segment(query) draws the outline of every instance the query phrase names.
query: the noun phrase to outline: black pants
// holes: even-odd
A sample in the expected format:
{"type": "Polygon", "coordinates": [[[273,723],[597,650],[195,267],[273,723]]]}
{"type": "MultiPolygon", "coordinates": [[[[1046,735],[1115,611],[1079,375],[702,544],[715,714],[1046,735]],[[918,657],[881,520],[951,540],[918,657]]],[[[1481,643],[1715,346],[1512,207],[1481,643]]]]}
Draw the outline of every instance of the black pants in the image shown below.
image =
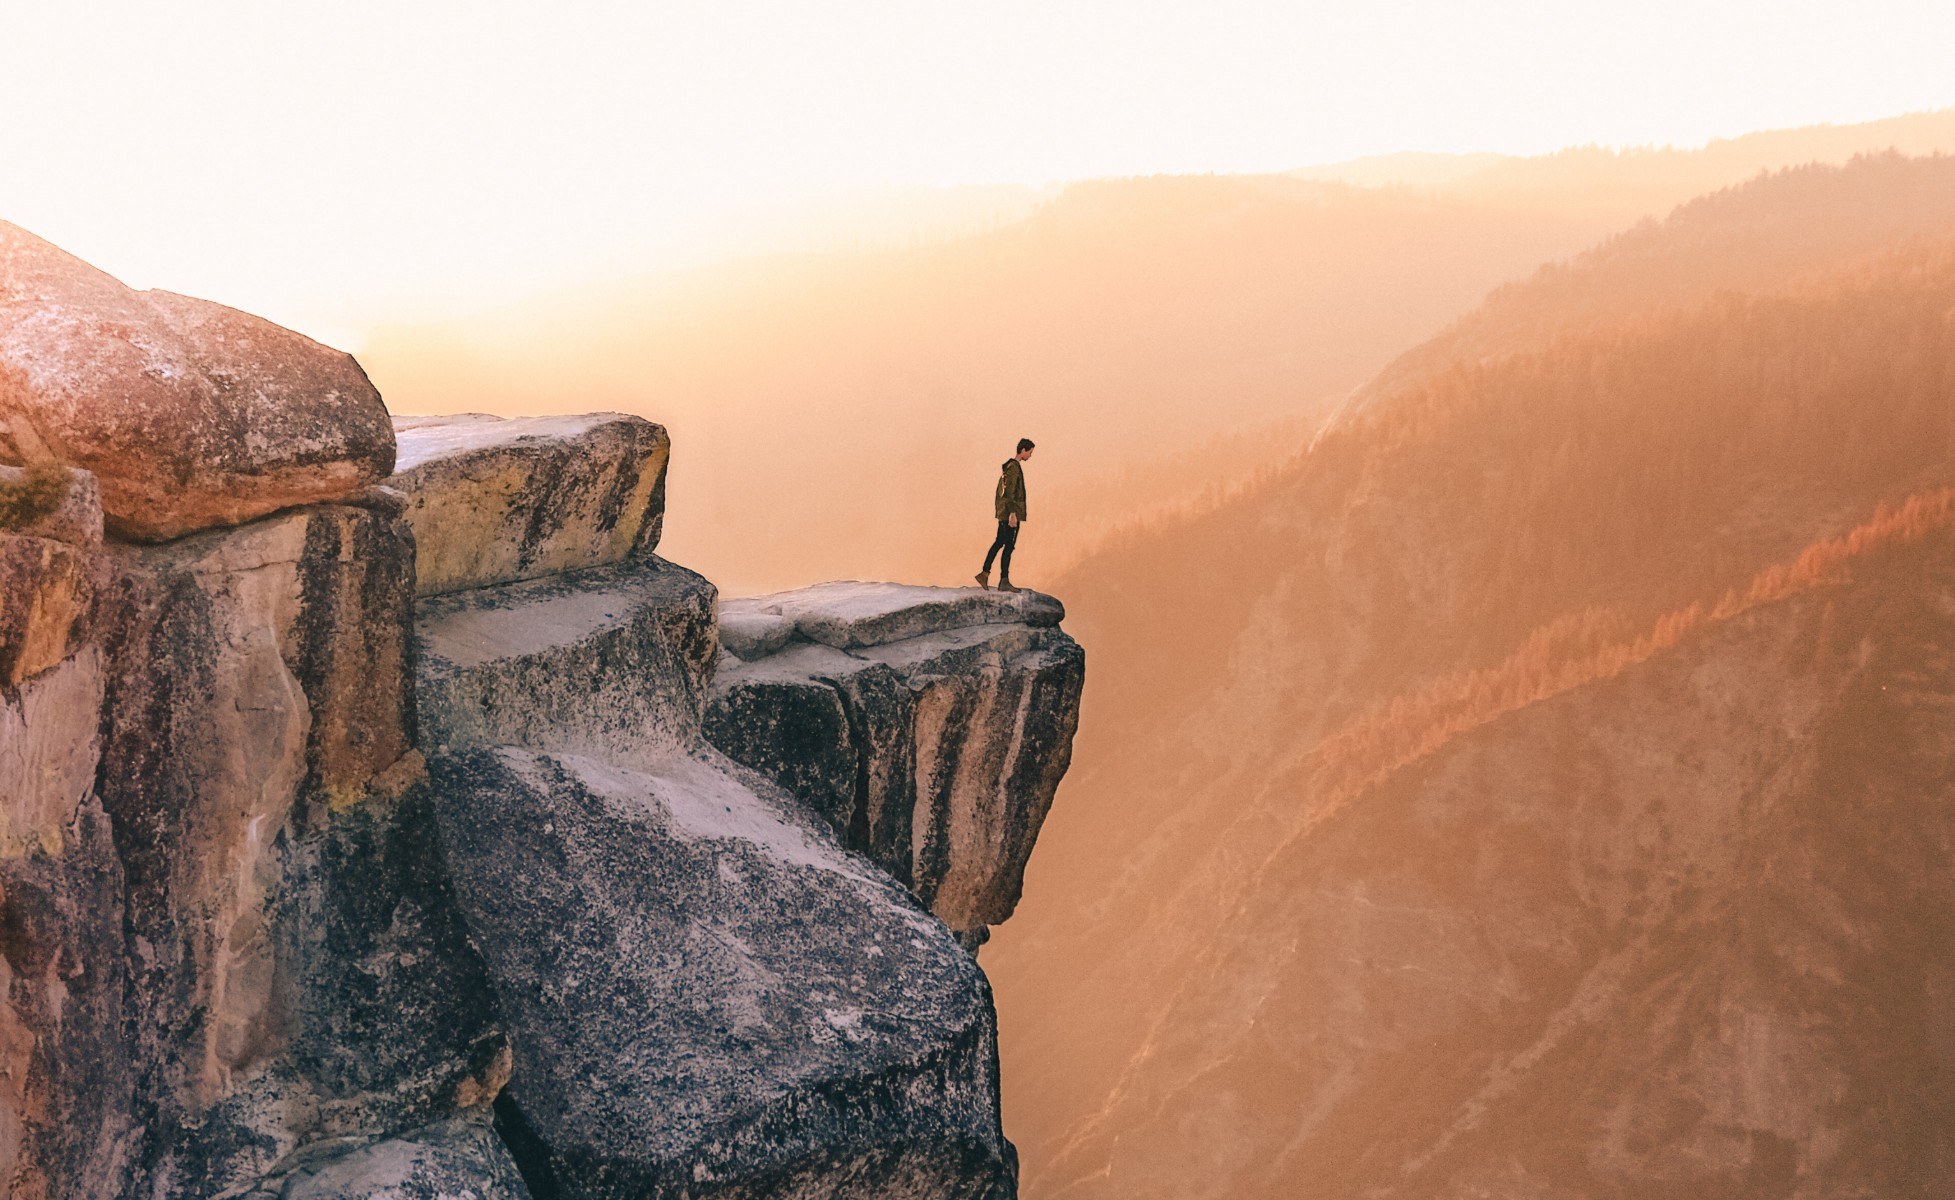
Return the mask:
{"type": "Polygon", "coordinates": [[[1008,581],[1010,577],[1010,569],[1012,554],[1016,544],[1017,528],[1008,521],[999,521],[996,537],[987,554],[983,569],[984,573],[989,574],[994,561],[1002,549],[1001,580],[1008,581]]]}

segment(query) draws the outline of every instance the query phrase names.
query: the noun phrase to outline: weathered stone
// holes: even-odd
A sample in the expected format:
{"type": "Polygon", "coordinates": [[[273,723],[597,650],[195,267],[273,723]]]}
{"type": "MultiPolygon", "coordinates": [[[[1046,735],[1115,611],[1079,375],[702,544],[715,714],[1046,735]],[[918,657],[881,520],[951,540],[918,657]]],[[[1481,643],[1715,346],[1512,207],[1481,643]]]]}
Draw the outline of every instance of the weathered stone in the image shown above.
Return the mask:
{"type": "Polygon", "coordinates": [[[94,473],[111,533],[143,540],[167,539],[214,526],[242,523],[282,508],[343,498],[391,472],[395,438],[378,394],[353,358],[246,313],[171,293],[134,290],[15,226],[0,221],[0,460],[11,464],[66,463],[94,473]]]}
{"type": "Polygon", "coordinates": [[[845,581],[820,584],[797,590],[751,598],[727,605],[727,615],[737,622],[748,621],[756,614],[778,615],[793,620],[796,633],[808,640],[840,648],[873,646],[930,633],[987,624],[1009,624],[1055,628],[1064,618],[1064,606],[1054,597],[1029,590],[1012,593],[974,588],[953,588],[845,581]]]}
{"type": "Polygon", "coordinates": [[[423,600],[418,607],[419,700],[424,742],[430,749],[487,744],[512,744],[582,753],[624,764],[684,751],[699,741],[701,715],[717,650],[713,634],[714,587],[700,576],[654,556],[627,563],[423,600]]]}
{"type": "Polygon", "coordinates": [[[409,677],[413,541],[401,521],[361,507],[319,507],[154,548],[116,547],[101,621],[111,662],[100,785],[124,875],[132,1050],[141,1066],[135,1099],[144,1137],[137,1154],[146,1195],[201,1197],[248,1185],[315,1139],[386,1134],[488,1102],[506,1069],[490,996],[447,896],[414,753],[409,677]]]}
{"type": "Polygon", "coordinates": [[[100,650],[84,644],[73,656],[15,689],[0,686],[0,1183],[8,1196],[27,1200],[114,1195],[129,1178],[135,1132],[132,1060],[125,1037],[127,972],[121,952],[123,933],[122,878],[107,820],[93,791],[100,753],[99,725],[104,682],[100,650]]]}
{"type": "Polygon", "coordinates": [[[1019,898],[1024,867],[1069,760],[1084,680],[1084,655],[1075,641],[1050,624],[1061,609],[1051,598],[1021,592],[1026,623],[1004,623],[1022,601],[965,589],[973,604],[940,595],[951,590],[850,584],[724,603],[721,621],[792,613],[798,630],[819,632],[833,644],[797,641],[768,656],[750,641],[751,662],[723,659],[705,724],[709,740],[732,757],[767,774],[827,820],[838,836],[904,882],[971,945],[982,941],[983,927],[1007,919],[1019,898]],[[919,612],[902,605],[920,595],[919,612]]]}
{"type": "Polygon", "coordinates": [[[53,539],[0,534],[0,687],[14,687],[67,658],[81,635],[93,596],[92,559],[86,551],[53,539]]]}
{"type": "Polygon", "coordinates": [[[15,689],[0,687],[0,858],[18,858],[37,848],[58,856],[79,808],[94,786],[100,755],[99,729],[104,683],[100,651],[88,646],[63,663],[15,689]]]}
{"type": "Polygon", "coordinates": [[[587,758],[504,748],[455,752],[430,764],[445,852],[470,929],[495,981],[516,1059],[502,1114],[526,1174],[550,1193],[596,1200],[651,1197],[983,1197],[1010,1193],[1014,1158],[997,1122],[993,1018],[987,984],[957,943],[892,881],[844,851],[768,783],[709,752],[672,758],[655,770],[628,770],[587,758]]]}
{"type": "Polygon", "coordinates": [[[23,535],[47,538],[85,548],[99,547],[103,537],[104,523],[99,487],[94,477],[85,470],[57,465],[44,465],[31,468],[0,466],[0,530],[23,535]]]}
{"type": "Polygon", "coordinates": [[[276,1184],[253,1193],[247,1200],[530,1200],[530,1194],[506,1148],[485,1121],[459,1118],[402,1135],[360,1146],[294,1171],[276,1184]]]}
{"type": "Polygon", "coordinates": [[[459,416],[398,418],[395,424],[400,447],[394,486],[409,495],[408,519],[418,540],[418,577],[421,594],[430,595],[622,561],[655,550],[662,527],[669,440],[664,428],[635,416],[608,414],[510,419],[467,413],[459,416]]]}

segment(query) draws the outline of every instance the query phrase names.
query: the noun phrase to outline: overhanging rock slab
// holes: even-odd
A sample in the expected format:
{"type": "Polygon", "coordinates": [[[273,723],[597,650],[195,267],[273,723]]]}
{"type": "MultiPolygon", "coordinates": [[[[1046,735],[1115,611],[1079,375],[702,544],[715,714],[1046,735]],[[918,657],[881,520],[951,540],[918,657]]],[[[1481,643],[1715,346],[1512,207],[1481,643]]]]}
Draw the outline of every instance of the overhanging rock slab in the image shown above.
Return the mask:
{"type": "Polygon", "coordinates": [[[662,427],[633,415],[603,413],[569,416],[504,419],[481,414],[396,418],[396,474],[387,483],[409,496],[406,516],[416,535],[418,586],[423,596],[537,577],[625,560],[655,550],[662,528],[670,440],[662,427]]]}
{"type": "Polygon", "coordinates": [[[706,718],[707,737],[729,756],[768,775],[826,820],[845,844],[868,855],[902,881],[970,944],[982,940],[986,926],[1008,918],[1021,892],[1023,871],[1070,756],[1084,680],[1084,651],[1056,625],[1064,609],[1041,594],[846,583],[721,604],[722,629],[731,631],[706,718]]]}

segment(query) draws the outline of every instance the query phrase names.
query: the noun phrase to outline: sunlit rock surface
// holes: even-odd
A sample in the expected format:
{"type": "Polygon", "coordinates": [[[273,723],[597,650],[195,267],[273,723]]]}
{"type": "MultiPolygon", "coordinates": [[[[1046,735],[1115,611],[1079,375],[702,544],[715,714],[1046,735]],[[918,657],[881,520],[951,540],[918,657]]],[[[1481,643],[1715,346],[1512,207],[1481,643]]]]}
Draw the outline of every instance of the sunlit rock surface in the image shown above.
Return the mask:
{"type": "Polygon", "coordinates": [[[417,537],[419,588],[425,595],[542,576],[573,569],[616,562],[655,550],[662,528],[669,440],[664,428],[636,416],[605,414],[507,419],[479,414],[395,419],[400,448],[396,475],[389,483],[409,496],[407,515],[417,537]]]}
{"type": "Polygon", "coordinates": [[[417,1126],[494,1092],[503,1053],[482,979],[446,897],[412,741],[409,635],[412,543],[399,519],[358,507],[320,507],[151,549],[113,548],[101,622],[110,656],[100,782],[123,874],[134,1053],[141,1064],[134,1101],[141,1169],[170,1195],[211,1195],[262,1175],[310,1140],[417,1126]]]}
{"type": "Polygon", "coordinates": [[[393,469],[394,434],[377,392],[352,357],[246,313],[167,292],[135,290],[19,228],[0,221],[0,463],[65,463],[95,474],[110,528],[124,537],[155,540],[249,520],[282,508],[346,498],[393,469]]]}
{"type": "Polygon", "coordinates": [[[504,1144],[484,1120],[455,1119],[423,1129],[355,1147],[309,1163],[253,1191],[244,1200],[533,1200],[504,1144]]]}
{"type": "Polygon", "coordinates": [[[870,855],[972,944],[982,941],[986,926],[1007,919],[1018,899],[1025,865],[1069,759],[1084,680],[1084,651],[1058,627],[1064,608],[1049,595],[840,582],[721,604],[722,636],[727,649],[707,714],[707,735],[722,751],[773,778],[824,819],[847,845],[870,855]]]}

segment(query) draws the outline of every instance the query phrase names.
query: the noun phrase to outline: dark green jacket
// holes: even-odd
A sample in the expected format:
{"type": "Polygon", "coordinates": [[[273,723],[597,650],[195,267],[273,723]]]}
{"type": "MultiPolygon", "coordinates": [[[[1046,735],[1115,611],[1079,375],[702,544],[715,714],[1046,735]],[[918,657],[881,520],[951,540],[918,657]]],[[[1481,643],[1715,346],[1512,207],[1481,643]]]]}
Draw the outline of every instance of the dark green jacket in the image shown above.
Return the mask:
{"type": "Polygon", "coordinates": [[[994,515],[997,520],[1004,521],[1012,514],[1016,514],[1021,523],[1028,520],[1026,490],[1021,462],[1015,457],[1002,463],[1002,474],[996,489],[994,504],[994,515]]]}

